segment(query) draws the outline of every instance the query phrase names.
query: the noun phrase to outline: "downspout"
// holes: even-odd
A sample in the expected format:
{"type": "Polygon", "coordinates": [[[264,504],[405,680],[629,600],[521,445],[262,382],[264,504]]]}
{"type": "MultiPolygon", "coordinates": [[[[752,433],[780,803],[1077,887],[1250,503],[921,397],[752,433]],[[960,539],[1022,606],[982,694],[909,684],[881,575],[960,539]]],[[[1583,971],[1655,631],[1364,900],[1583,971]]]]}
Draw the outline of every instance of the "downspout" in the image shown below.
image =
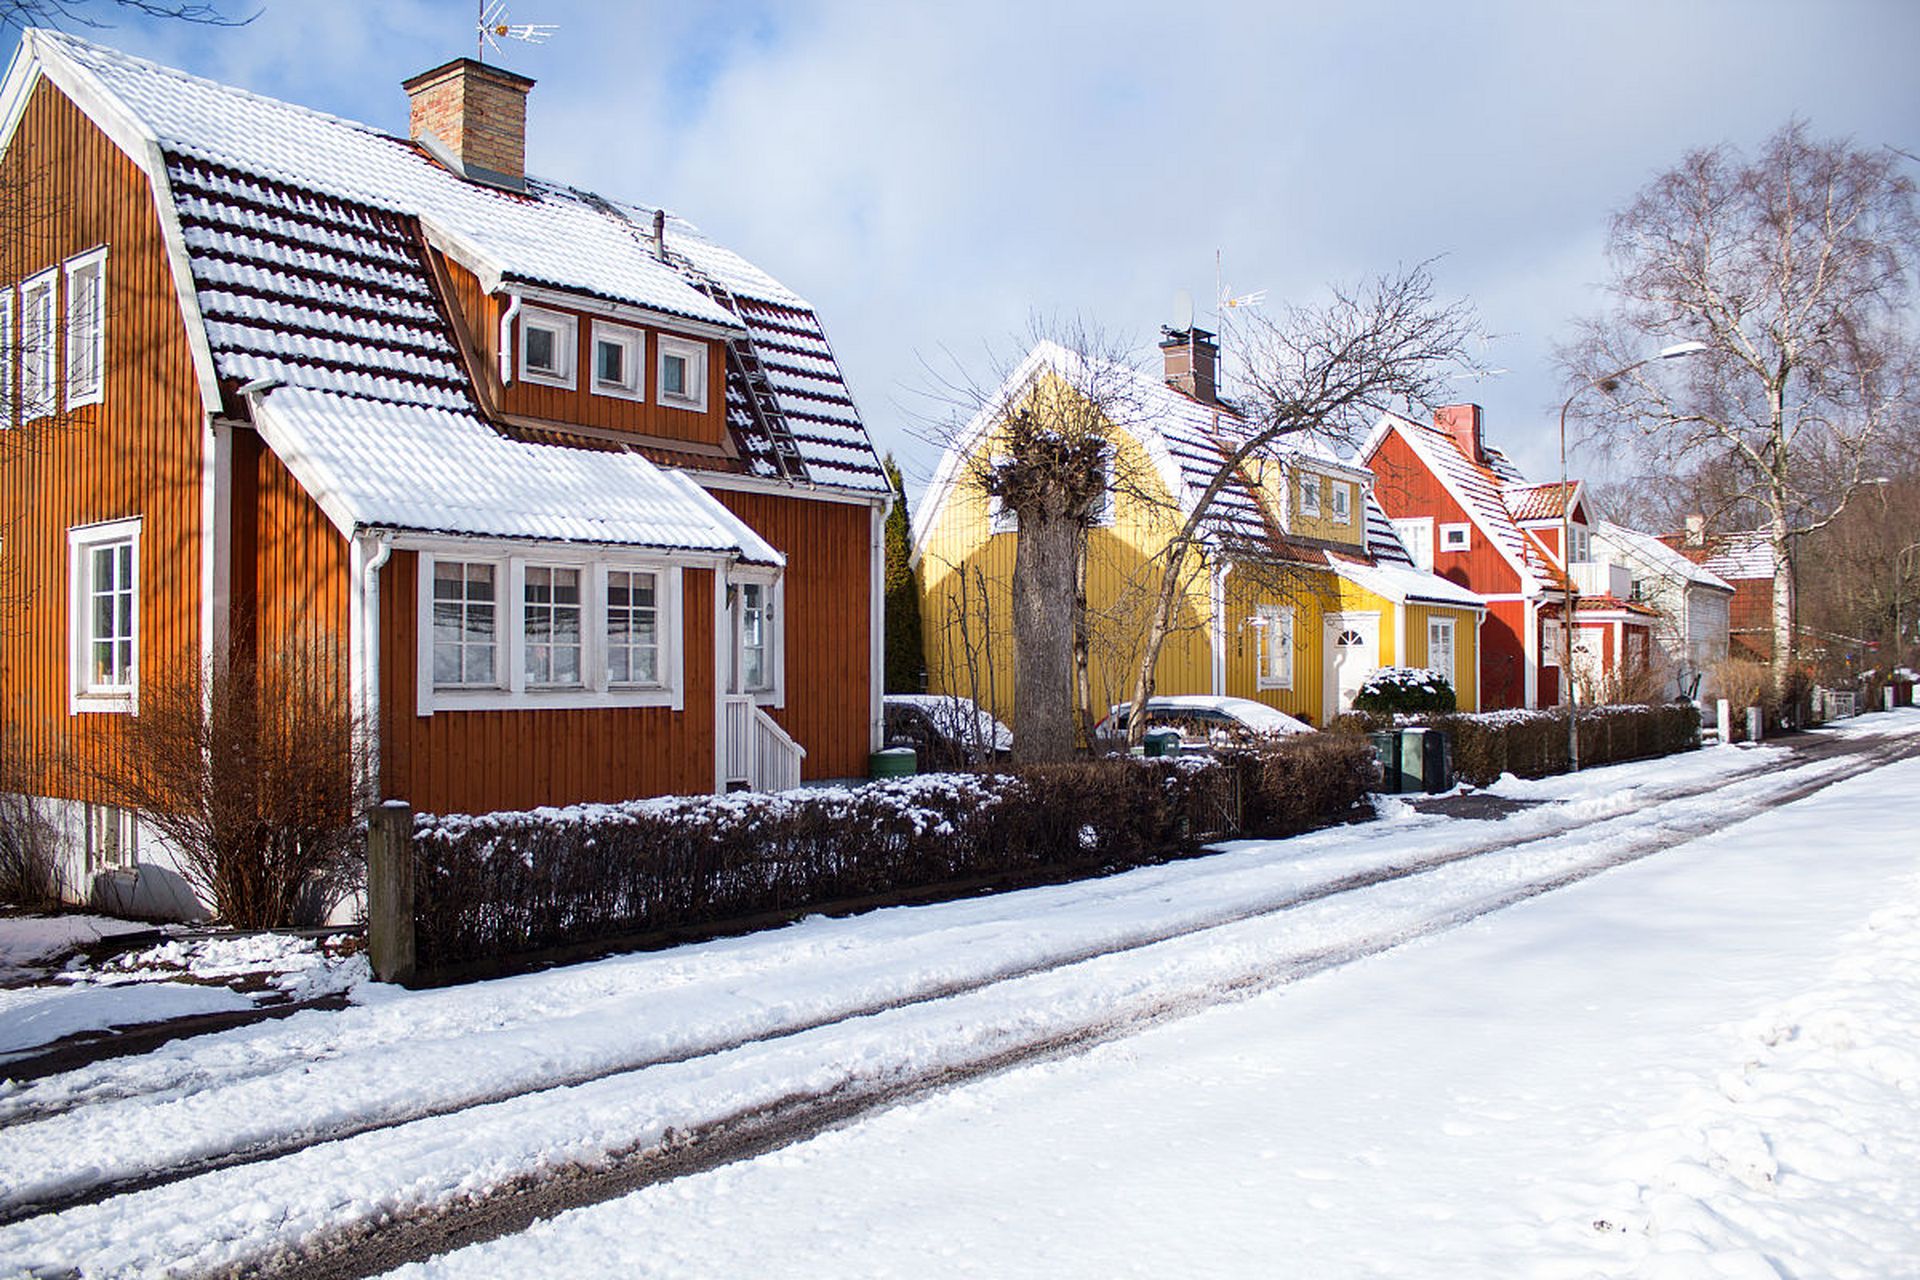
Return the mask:
{"type": "Polygon", "coordinates": [[[522,298],[518,292],[508,292],[509,305],[502,315],[500,322],[498,354],[500,380],[503,387],[511,384],[513,380],[514,350],[512,343],[513,324],[521,310],[522,298]]]}
{"type": "Polygon", "coordinates": [[[1214,572],[1211,587],[1211,605],[1213,620],[1211,641],[1212,655],[1212,695],[1216,697],[1226,696],[1227,675],[1226,583],[1232,568],[1232,562],[1225,562],[1214,572]]]}
{"type": "Polygon", "coordinates": [[[357,584],[360,603],[360,626],[354,639],[359,650],[357,712],[364,738],[364,768],[372,789],[380,787],[381,741],[378,717],[380,706],[379,688],[380,668],[379,639],[380,630],[379,573],[390,557],[393,549],[392,534],[382,533],[377,538],[373,555],[368,560],[365,549],[370,535],[362,534],[356,539],[355,549],[361,562],[357,584]]]}
{"type": "Polygon", "coordinates": [[[1482,709],[1482,693],[1485,667],[1483,662],[1482,631],[1489,612],[1484,609],[1475,614],[1474,659],[1472,670],[1475,678],[1475,697],[1470,711],[1477,713],[1482,709]]]}
{"type": "Polygon", "coordinates": [[[886,500],[873,504],[870,517],[870,644],[869,752],[878,752],[884,745],[885,622],[885,522],[893,500],[890,493],[886,500]]]}

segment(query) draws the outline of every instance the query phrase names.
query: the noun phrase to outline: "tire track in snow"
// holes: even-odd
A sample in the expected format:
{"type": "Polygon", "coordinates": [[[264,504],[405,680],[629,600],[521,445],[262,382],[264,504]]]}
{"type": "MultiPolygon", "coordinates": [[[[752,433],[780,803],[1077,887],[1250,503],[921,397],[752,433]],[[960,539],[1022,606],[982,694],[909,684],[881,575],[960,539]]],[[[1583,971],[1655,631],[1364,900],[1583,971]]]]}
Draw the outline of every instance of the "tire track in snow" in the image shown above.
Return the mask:
{"type": "MultiPolygon", "coordinates": [[[[271,1141],[247,1144],[123,1177],[78,1178],[17,1197],[0,1210],[0,1226],[166,1186],[215,1171],[272,1161],[312,1148],[524,1098],[788,1040],[885,1013],[967,996],[1004,984],[1229,928],[1365,889],[1407,879],[1491,855],[1511,853],[1625,820],[1738,783],[1817,772],[1815,777],[1783,793],[1769,790],[1730,809],[1718,808],[1680,839],[1693,839],[1833,783],[1919,752],[1920,742],[1912,738],[1825,739],[1803,750],[1803,758],[1783,770],[1777,763],[1763,763],[1701,782],[1646,789],[1635,803],[1612,813],[1569,818],[1519,839],[1492,839],[1361,871],[1159,929],[1133,931],[1123,939],[1051,953],[1040,960],[1003,967],[928,986],[910,994],[785,1023],[765,1031],[693,1044],[671,1053],[531,1080],[513,1089],[470,1094],[346,1124],[290,1133],[271,1141]]],[[[1370,954],[1408,940],[1398,935],[1361,953],[1370,954]]],[[[863,1113],[880,1104],[862,1101],[856,1109],[863,1113]]],[[[734,1117],[718,1126],[746,1122],[734,1117]]],[[[929,1086],[911,1085],[916,1094],[929,1086]]]]}

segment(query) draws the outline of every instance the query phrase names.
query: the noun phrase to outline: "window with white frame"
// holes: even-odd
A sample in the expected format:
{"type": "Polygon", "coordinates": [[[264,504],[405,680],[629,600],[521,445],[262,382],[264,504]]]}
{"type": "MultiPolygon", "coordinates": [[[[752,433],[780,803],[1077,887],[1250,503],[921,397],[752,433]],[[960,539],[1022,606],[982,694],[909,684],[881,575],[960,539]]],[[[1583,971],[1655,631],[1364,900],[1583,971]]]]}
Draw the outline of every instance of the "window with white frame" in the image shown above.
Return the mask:
{"type": "Polygon", "coordinates": [[[681,706],[683,661],[677,638],[680,606],[680,569],[670,566],[629,563],[615,555],[555,548],[539,554],[481,558],[469,552],[422,550],[421,639],[417,712],[423,716],[450,710],[494,710],[532,707],[681,706]]]}
{"type": "Polygon", "coordinates": [[[642,379],[644,336],[640,330],[596,320],[593,324],[593,367],[592,390],[596,394],[632,399],[642,399],[642,379]]]}
{"type": "Polygon", "coordinates": [[[570,389],[575,386],[575,356],[577,345],[577,321],[572,315],[523,305],[519,319],[521,376],[525,381],[570,389]]]}
{"type": "Polygon", "coordinates": [[[56,271],[48,271],[27,281],[21,291],[20,353],[21,375],[21,418],[29,420],[54,413],[56,390],[56,325],[55,292],[58,275],[56,271]]]}
{"type": "Polygon", "coordinates": [[[432,684],[439,688],[497,688],[500,684],[499,584],[502,566],[492,561],[435,560],[432,566],[431,609],[432,684]]]}
{"type": "Polygon", "coordinates": [[[1332,516],[1335,523],[1341,525],[1349,525],[1352,519],[1351,504],[1351,485],[1341,482],[1334,482],[1331,486],[1332,516]]]}
{"type": "Polygon", "coordinates": [[[1456,625],[1454,618],[1429,617],[1427,627],[1427,667],[1445,677],[1458,690],[1455,643],[1456,625]]]}
{"type": "Polygon", "coordinates": [[[1321,478],[1315,475],[1303,474],[1299,477],[1300,513],[1304,516],[1319,518],[1321,512],[1321,478]]]}
{"type": "Polygon", "coordinates": [[[1434,521],[1430,517],[1391,520],[1392,525],[1396,534],[1407,549],[1416,567],[1423,571],[1431,571],[1433,566],[1434,548],[1434,521]]]}
{"type": "Polygon", "coordinates": [[[657,398],[660,403],[683,408],[705,410],[707,397],[706,348],[702,343],[660,334],[656,342],[659,351],[656,375],[657,398]]]}
{"type": "Polygon", "coordinates": [[[65,269],[67,332],[66,355],[67,362],[66,405],[68,409],[100,402],[104,394],[105,340],[105,276],[107,257],[105,247],[69,260],[65,269]]]}
{"type": "Polygon", "coordinates": [[[1544,620],[1542,624],[1542,648],[1539,662],[1543,666],[1559,667],[1565,640],[1562,624],[1556,620],[1544,620]]]}
{"type": "Polygon", "coordinates": [[[522,610],[524,637],[522,648],[526,683],[529,687],[581,687],[583,683],[583,609],[580,568],[528,564],[523,571],[522,610]]]}
{"type": "Polygon", "coordinates": [[[782,694],[783,655],[781,633],[782,592],[778,579],[768,576],[737,578],[729,587],[733,636],[733,692],[757,695],[762,702],[778,702],[782,694]]]}
{"type": "Polygon", "coordinates": [[[651,686],[661,683],[660,597],[656,573],[631,570],[609,570],[606,575],[605,620],[606,673],[611,686],[651,686]]]}
{"type": "Polygon", "coordinates": [[[137,518],[69,530],[72,710],[132,711],[137,688],[139,645],[139,548],[141,521],[137,518]]]}
{"type": "Polygon", "coordinates": [[[132,869],[137,860],[137,821],[131,811],[110,805],[89,803],[84,806],[86,837],[86,865],[89,875],[132,869]]]}
{"type": "Polygon", "coordinates": [[[1257,687],[1261,689],[1291,689],[1293,682],[1294,650],[1294,613],[1291,607],[1269,604],[1257,605],[1254,622],[1259,640],[1257,687]]]}
{"type": "Polygon", "coordinates": [[[1586,526],[1579,524],[1570,525],[1571,534],[1572,562],[1589,562],[1592,558],[1591,535],[1586,526]]]}
{"type": "Polygon", "coordinates": [[[1471,525],[1467,523],[1448,523],[1439,525],[1439,549],[1443,552],[1467,552],[1471,546],[1471,525]]]}
{"type": "Polygon", "coordinates": [[[12,428],[16,423],[14,316],[16,290],[11,287],[0,289],[0,429],[12,428]]]}

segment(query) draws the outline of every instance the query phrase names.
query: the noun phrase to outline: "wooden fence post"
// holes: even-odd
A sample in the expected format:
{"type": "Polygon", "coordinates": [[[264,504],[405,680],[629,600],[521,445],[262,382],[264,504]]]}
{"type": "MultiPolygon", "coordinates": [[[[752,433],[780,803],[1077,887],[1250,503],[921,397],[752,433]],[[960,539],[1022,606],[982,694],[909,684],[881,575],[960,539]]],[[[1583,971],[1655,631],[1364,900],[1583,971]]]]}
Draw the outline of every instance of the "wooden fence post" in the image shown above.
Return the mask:
{"type": "Polygon", "coordinates": [[[388,800],[369,812],[368,841],[368,950],[375,979],[385,982],[408,982],[415,974],[415,938],[412,839],[413,813],[406,801],[388,800]]]}

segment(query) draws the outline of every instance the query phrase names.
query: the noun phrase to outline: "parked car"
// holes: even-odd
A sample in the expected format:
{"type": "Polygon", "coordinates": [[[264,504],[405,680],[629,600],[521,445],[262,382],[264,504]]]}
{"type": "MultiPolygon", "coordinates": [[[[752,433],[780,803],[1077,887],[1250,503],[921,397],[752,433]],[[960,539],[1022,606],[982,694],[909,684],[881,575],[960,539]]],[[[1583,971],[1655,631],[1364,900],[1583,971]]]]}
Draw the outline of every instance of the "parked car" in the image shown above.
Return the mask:
{"type": "Polygon", "coordinates": [[[912,695],[890,694],[883,697],[886,745],[914,748],[920,772],[933,772],[988,764],[1010,755],[1014,737],[1007,727],[966,697],[955,695],[912,695]]]}
{"type": "MultiPolygon", "coordinates": [[[[1255,700],[1229,696],[1169,695],[1150,698],[1145,706],[1149,728],[1170,727],[1180,730],[1182,752],[1204,752],[1218,747],[1243,745],[1258,738],[1312,732],[1310,725],[1255,700]]],[[[1123,742],[1127,736],[1131,704],[1118,704],[1095,728],[1095,738],[1110,743],[1123,742]]]]}

